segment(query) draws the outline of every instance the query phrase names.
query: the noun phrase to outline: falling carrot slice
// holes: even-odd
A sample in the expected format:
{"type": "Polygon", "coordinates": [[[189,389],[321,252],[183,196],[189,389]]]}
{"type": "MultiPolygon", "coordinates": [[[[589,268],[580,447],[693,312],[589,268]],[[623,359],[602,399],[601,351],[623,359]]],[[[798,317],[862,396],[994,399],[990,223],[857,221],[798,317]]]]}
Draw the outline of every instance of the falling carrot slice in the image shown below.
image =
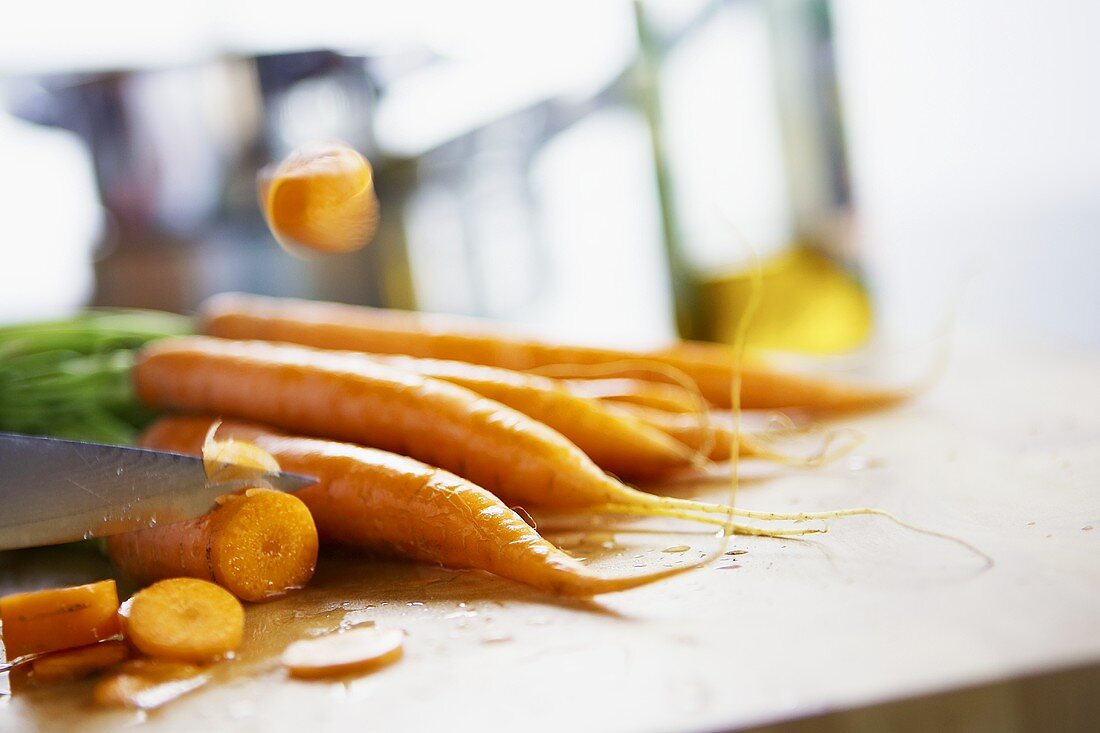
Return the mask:
{"type": "Polygon", "coordinates": [[[262,210],[268,225],[276,239],[286,248],[301,247],[327,253],[343,253],[358,250],[371,241],[379,224],[379,206],[373,186],[373,172],[369,163],[364,157],[342,142],[312,142],[297,148],[273,170],[265,169],[258,177],[259,196],[262,210]]]}
{"type": "Polygon", "coordinates": [[[399,630],[367,627],[296,642],[287,647],[282,656],[282,664],[292,676],[303,678],[319,678],[369,672],[395,661],[402,656],[403,632],[399,630]]]}

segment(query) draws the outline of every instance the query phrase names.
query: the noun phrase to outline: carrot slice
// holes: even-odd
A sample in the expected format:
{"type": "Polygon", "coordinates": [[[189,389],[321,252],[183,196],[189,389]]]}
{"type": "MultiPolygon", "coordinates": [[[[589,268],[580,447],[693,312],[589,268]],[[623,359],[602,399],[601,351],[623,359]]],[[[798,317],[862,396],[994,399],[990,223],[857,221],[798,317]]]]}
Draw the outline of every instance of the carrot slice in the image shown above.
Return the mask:
{"type": "Polygon", "coordinates": [[[202,455],[205,470],[209,479],[215,482],[227,482],[237,479],[250,479],[256,470],[273,473],[279,471],[280,467],[276,459],[256,445],[244,441],[230,440],[213,440],[213,434],[218,424],[214,424],[203,446],[202,455]]]}
{"type": "Polygon", "coordinates": [[[155,658],[186,662],[205,662],[226,656],[239,646],[243,637],[244,611],[239,601],[229,592],[213,583],[191,578],[176,578],[158,582],[134,595],[127,626],[130,641],[142,652],[155,658]]]}
{"type": "Polygon", "coordinates": [[[282,656],[282,664],[292,676],[303,678],[319,678],[369,672],[396,661],[403,653],[403,632],[399,630],[365,627],[296,642],[286,648],[282,656]]]}
{"type": "Polygon", "coordinates": [[[272,233],[284,247],[302,247],[328,253],[350,252],[361,248],[371,241],[377,229],[379,220],[379,204],[374,192],[372,167],[363,156],[345,144],[336,142],[312,142],[296,149],[272,171],[261,171],[259,178],[259,195],[264,216],[272,233]]]}
{"type": "Polygon", "coordinates": [[[57,652],[35,659],[31,663],[31,678],[35,684],[50,684],[77,680],[118,664],[129,658],[131,651],[125,642],[117,640],[110,640],[86,646],[57,652]]]}
{"type": "Polygon", "coordinates": [[[109,707],[127,707],[147,710],[156,708],[204,685],[210,678],[200,667],[191,664],[158,660],[140,659],[123,663],[117,673],[100,681],[94,689],[93,697],[97,705],[109,707]]]}
{"type": "Polygon", "coordinates": [[[0,620],[6,656],[10,660],[26,655],[83,646],[117,635],[119,631],[117,612],[119,605],[115,580],[107,580],[73,587],[15,594],[0,598],[0,620]]]}

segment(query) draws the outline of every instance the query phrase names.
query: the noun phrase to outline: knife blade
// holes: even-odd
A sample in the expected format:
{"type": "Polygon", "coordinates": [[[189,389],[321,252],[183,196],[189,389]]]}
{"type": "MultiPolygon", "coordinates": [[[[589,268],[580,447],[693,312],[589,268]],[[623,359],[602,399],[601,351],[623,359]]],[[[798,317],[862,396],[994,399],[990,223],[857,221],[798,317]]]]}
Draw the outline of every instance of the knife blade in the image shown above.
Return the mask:
{"type": "Polygon", "coordinates": [[[258,484],[285,491],[293,491],[315,483],[315,479],[294,474],[256,470],[254,474],[227,482],[209,482],[201,458],[168,452],[24,435],[0,433],[0,550],[64,543],[196,518],[212,509],[218,496],[258,484]]]}

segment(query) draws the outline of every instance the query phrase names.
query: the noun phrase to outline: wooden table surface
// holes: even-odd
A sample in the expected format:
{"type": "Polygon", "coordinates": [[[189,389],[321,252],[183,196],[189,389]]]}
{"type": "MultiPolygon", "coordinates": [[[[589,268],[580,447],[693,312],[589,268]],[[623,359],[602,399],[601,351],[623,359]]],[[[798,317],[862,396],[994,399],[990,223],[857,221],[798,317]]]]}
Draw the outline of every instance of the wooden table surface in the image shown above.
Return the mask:
{"type": "MultiPolygon", "coordinates": [[[[148,731],[475,730],[713,732],[807,718],[804,730],[875,729],[900,722],[888,717],[819,717],[910,697],[908,722],[932,715],[949,728],[1022,729],[1035,722],[1020,687],[993,687],[995,697],[960,705],[935,694],[1072,667],[1058,690],[1076,690],[1065,706],[1095,706],[1100,658],[1100,357],[972,346],[953,355],[947,374],[932,391],[898,410],[844,421],[867,436],[854,455],[814,472],[747,463],[739,505],[777,510],[818,510],[863,505],[886,509],[910,523],[966,540],[993,562],[954,542],[911,531],[874,516],[832,521],[829,533],[798,540],[734,537],[729,548],[748,551],[649,587],[586,602],[564,603],[486,575],[334,555],[323,556],[315,583],[302,594],[249,609],[248,641],[238,660],[223,666],[214,684],[155,713],[105,712],[90,708],[86,685],[42,694],[0,696],[0,731],[112,731],[140,721],[148,731]],[[290,640],[336,627],[366,620],[407,631],[405,659],[369,676],[337,682],[291,682],[277,666],[274,655],[290,640]]],[[[611,571],[684,562],[715,547],[713,536],[679,526],[635,525],[660,531],[615,532],[604,526],[551,537],[611,571]],[[684,553],[663,551],[682,543],[692,548],[684,553]]],[[[54,550],[0,555],[0,591],[91,579],[108,572],[96,556],[54,550]]],[[[721,477],[675,488],[679,492],[720,499],[721,477]]]]}

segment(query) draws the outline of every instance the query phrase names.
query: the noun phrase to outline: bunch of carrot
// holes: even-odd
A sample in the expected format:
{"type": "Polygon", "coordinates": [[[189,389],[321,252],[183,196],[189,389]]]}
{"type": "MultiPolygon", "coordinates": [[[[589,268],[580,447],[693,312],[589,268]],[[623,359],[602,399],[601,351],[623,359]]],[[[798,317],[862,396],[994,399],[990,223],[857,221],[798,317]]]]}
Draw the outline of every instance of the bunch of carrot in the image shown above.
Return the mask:
{"type": "MultiPolygon", "coordinates": [[[[558,594],[582,596],[634,587],[677,571],[618,578],[600,577],[542,538],[516,511],[519,507],[583,513],[673,517],[755,534],[800,534],[817,530],[801,528],[769,530],[736,522],[735,518],[804,520],[837,514],[778,515],[644,493],[620,479],[647,481],[736,455],[771,455],[760,438],[738,434],[731,419],[710,411],[733,403],[733,355],[719,345],[678,344],[656,352],[636,353],[550,344],[507,334],[482,322],[358,307],[232,294],[215,297],[201,311],[202,336],[147,337],[130,370],[134,392],[145,409],[173,413],[152,424],[138,440],[145,446],[199,454],[218,419],[218,437],[254,447],[287,469],[319,479],[293,498],[261,492],[225,504],[199,520],[113,538],[107,548],[116,566],[141,583],[183,575],[218,582],[245,600],[259,600],[301,585],[313,530],[322,540],[462,568],[478,568],[558,594]],[[680,375],[689,388],[666,380],[667,374],[680,375]],[[306,509],[317,529],[301,521],[306,509]]],[[[743,406],[838,411],[882,406],[905,396],[751,365],[741,375],[743,406]]]]}
{"type": "MultiPolygon", "coordinates": [[[[219,437],[255,444],[289,470],[317,477],[317,483],[297,494],[313,516],[321,540],[461,568],[477,568],[557,594],[582,596],[630,588],[675,573],[680,569],[628,577],[602,578],[542,538],[517,512],[518,507],[588,513],[670,517],[721,526],[728,531],[761,534],[800,534],[817,530],[800,528],[769,530],[738,523],[734,518],[806,520],[835,514],[778,515],[643,493],[618,479],[650,480],[737,452],[767,454],[766,445],[735,433],[731,420],[700,418],[699,394],[662,381],[661,372],[677,370],[696,382],[711,406],[729,404],[734,375],[721,347],[692,344],[644,354],[559,346],[504,335],[485,325],[349,306],[231,295],[210,300],[201,313],[202,335],[153,342],[142,351],[132,373],[138,398],[152,409],[186,414],[161,418],[140,439],[148,447],[198,454],[217,418],[219,437]],[[596,380],[582,365],[622,364],[624,373],[596,380]],[[562,379],[532,373],[549,365],[572,365],[574,377],[562,379]]],[[[902,396],[758,369],[744,394],[748,404],[838,410],[881,405],[902,396]]],[[[196,572],[188,563],[163,560],[184,557],[194,540],[177,528],[155,528],[111,542],[111,558],[142,580],[196,572]]]]}

